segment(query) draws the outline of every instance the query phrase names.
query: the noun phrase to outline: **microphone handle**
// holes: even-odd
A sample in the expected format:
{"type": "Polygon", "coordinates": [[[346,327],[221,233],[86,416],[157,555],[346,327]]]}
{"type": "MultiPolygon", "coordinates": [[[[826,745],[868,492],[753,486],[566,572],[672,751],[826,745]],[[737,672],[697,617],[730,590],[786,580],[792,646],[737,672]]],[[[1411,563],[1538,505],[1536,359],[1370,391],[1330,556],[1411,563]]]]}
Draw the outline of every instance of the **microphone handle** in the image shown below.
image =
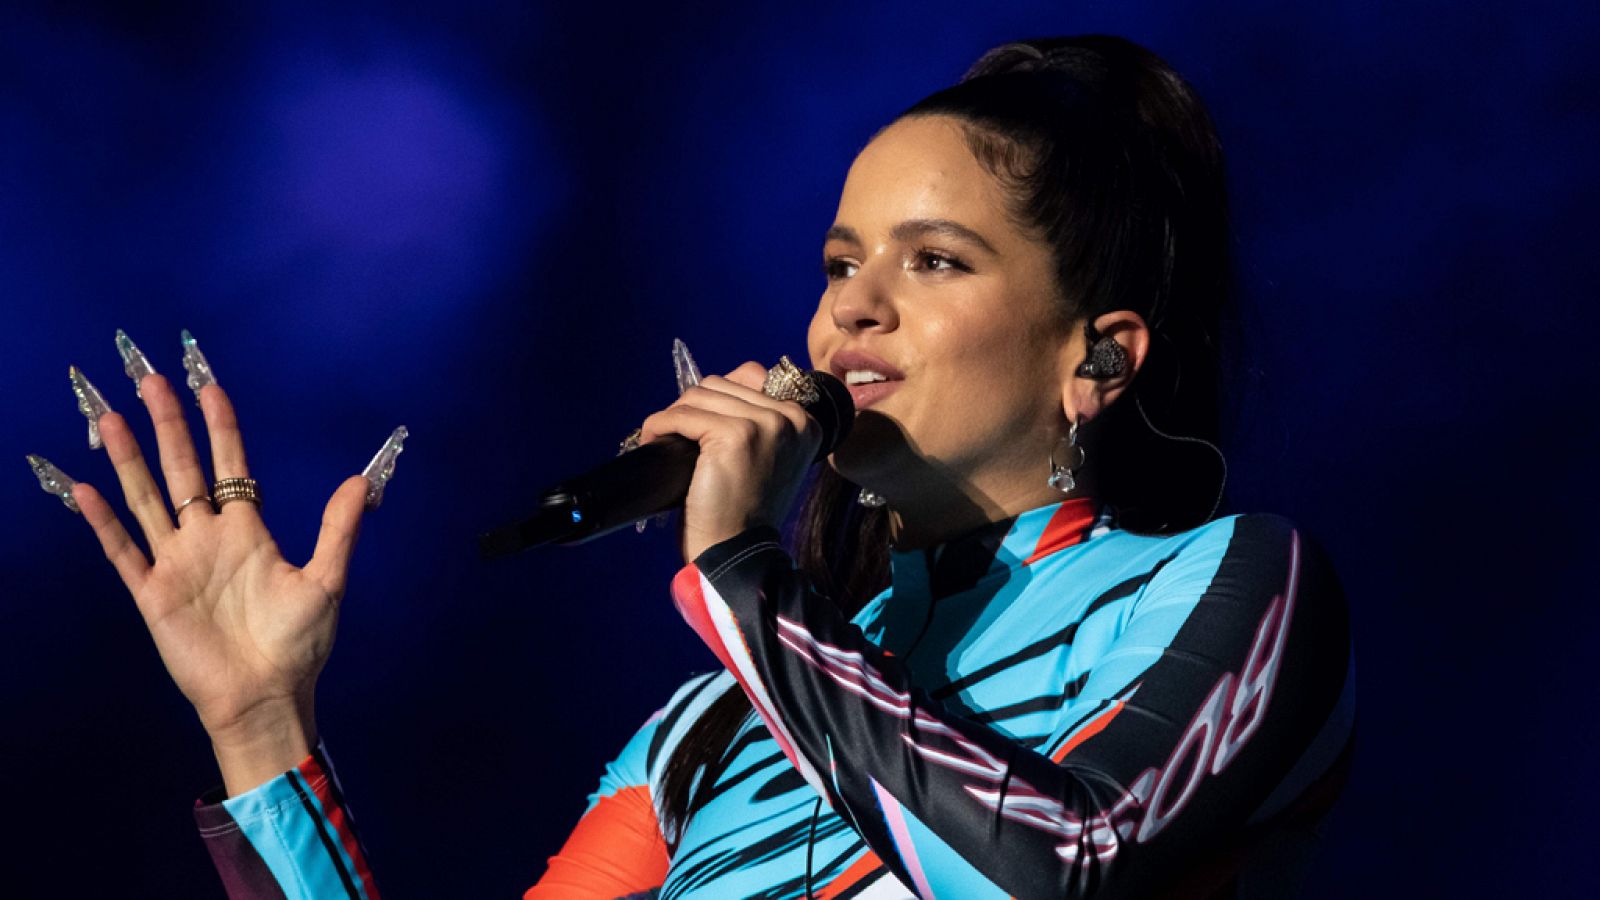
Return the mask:
{"type": "Polygon", "coordinates": [[[556,485],[542,495],[537,513],[519,522],[480,536],[480,555],[486,559],[507,555],[527,548],[552,543],[568,545],[582,543],[654,515],[683,506],[699,453],[698,443],[678,435],[665,435],[611,460],[599,468],[556,485]]]}
{"type": "MultiPolygon", "coordinates": [[[[534,516],[479,536],[480,555],[487,559],[550,543],[577,544],[598,537],[634,522],[683,505],[699,453],[699,444],[678,435],[664,435],[544,492],[534,516]]],[[[809,373],[815,392],[801,401],[807,412],[821,428],[823,438],[814,461],[820,461],[846,438],[854,422],[854,406],[847,387],[830,373],[817,371],[809,373]]]]}

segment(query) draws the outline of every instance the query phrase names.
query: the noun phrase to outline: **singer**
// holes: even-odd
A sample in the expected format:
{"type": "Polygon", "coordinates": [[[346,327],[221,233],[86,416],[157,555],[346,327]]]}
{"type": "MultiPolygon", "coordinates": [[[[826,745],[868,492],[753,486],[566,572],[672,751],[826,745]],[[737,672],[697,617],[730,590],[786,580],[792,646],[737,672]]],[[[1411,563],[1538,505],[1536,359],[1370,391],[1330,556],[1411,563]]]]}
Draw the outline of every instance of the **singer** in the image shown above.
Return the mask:
{"type": "MultiPolygon", "coordinates": [[[[680,521],[684,566],[670,582],[677,609],[721,665],[675,689],[605,769],[574,832],[526,897],[823,898],[1287,897],[1342,781],[1354,734],[1349,632],[1343,597],[1327,558],[1297,526],[1270,514],[1219,515],[1228,469],[1216,442],[1222,401],[1218,333],[1230,289],[1229,241],[1221,148],[1201,99],[1162,59],[1123,38],[1081,36],[1008,44],[983,55],[960,83],[924,98],[878,132],[853,161],[821,250],[826,284],[807,335],[812,366],[845,382],[856,408],[853,430],[814,471],[821,430],[797,403],[768,396],[759,363],[705,378],[641,424],[640,442],[675,436],[699,446],[680,521]],[[786,547],[778,529],[798,509],[796,538],[786,547]]],[[[330,500],[314,558],[302,569],[283,561],[262,525],[232,410],[221,388],[202,379],[199,391],[221,485],[212,497],[168,381],[130,364],[155,423],[169,496],[164,500],[122,419],[87,402],[155,561],[147,560],[95,488],[55,481],[82,510],[140,607],[169,670],[208,728],[225,785],[196,808],[202,835],[233,898],[379,896],[312,715],[314,685],[329,651],[359,519],[389,471],[347,481],[330,500]]]]}

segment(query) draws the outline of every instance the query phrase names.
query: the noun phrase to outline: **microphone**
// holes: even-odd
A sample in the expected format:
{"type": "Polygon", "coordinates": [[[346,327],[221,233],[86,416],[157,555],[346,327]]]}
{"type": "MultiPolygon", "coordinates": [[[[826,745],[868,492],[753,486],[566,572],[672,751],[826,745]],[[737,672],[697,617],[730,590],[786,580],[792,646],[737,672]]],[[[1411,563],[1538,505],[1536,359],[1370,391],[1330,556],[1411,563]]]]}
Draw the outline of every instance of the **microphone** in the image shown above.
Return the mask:
{"type": "MultiPolygon", "coordinates": [[[[679,435],[665,435],[542,492],[536,513],[527,518],[479,535],[480,556],[487,560],[546,544],[579,544],[671,509],[683,506],[699,452],[699,444],[679,435]]],[[[844,440],[854,422],[854,404],[846,386],[827,372],[812,371],[807,374],[817,389],[815,399],[801,404],[822,429],[822,442],[814,462],[822,460],[844,440]]]]}

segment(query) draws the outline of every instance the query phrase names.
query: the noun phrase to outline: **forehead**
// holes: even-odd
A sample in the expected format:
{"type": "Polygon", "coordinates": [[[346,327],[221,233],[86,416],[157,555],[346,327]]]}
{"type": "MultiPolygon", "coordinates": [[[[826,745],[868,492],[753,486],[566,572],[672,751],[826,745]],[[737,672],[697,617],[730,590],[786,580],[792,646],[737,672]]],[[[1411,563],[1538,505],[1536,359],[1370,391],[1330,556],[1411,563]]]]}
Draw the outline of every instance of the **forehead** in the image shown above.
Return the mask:
{"type": "Polygon", "coordinates": [[[871,233],[908,219],[952,219],[986,233],[1011,229],[1005,214],[1005,198],[1000,186],[971,153],[962,126],[949,117],[923,117],[898,120],[879,134],[861,151],[848,172],[835,223],[871,233]]]}

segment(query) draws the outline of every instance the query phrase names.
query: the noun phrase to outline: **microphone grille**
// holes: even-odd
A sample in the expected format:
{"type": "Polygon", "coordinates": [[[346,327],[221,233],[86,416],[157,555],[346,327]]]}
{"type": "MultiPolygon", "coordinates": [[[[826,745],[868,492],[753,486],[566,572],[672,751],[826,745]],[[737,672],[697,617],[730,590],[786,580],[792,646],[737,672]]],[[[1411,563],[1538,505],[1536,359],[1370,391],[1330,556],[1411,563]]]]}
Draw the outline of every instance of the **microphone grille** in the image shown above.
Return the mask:
{"type": "Polygon", "coordinates": [[[813,370],[807,373],[817,389],[815,399],[804,405],[808,414],[819,423],[823,431],[823,437],[817,456],[818,462],[834,450],[848,435],[854,422],[855,410],[853,400],[845,384],[829,373],[818,370],[813,370]]]}

